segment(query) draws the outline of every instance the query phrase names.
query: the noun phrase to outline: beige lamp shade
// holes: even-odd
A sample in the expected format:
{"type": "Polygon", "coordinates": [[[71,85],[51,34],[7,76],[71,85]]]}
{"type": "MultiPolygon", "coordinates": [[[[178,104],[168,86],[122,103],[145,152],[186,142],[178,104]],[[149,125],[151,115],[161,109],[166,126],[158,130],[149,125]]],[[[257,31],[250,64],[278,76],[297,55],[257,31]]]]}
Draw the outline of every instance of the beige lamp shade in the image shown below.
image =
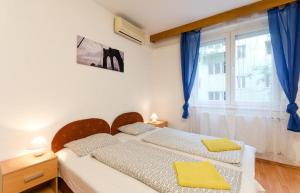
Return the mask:
{"type": "Polygon", "coordinates": [[[151,122],[156,122],[158,119],[158,115],[156,113],[152,113],[151,118],[150,116],[151,122]]]}

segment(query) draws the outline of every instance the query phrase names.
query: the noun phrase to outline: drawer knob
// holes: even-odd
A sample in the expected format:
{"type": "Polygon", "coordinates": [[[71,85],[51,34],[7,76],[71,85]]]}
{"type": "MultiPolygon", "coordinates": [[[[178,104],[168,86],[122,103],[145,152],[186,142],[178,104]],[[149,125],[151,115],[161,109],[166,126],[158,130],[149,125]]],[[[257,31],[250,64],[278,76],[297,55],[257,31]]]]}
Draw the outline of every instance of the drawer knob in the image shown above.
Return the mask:
{"type": "Polygon", "coordinates": [[[43,171],[39,171],[41,172],[38,172],[32,175],[28,176],[24,178],[24,182],[27,183],[31,181],[41,177],[44,176],[44,172],[43,171]]]}

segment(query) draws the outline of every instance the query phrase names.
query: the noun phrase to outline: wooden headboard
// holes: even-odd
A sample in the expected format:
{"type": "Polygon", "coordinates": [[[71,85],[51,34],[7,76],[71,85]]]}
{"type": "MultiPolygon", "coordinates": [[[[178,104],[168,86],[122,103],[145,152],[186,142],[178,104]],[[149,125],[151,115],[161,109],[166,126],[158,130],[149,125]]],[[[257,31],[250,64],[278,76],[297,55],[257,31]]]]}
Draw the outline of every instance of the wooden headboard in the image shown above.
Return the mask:
{"type": "Polygon", "coordinates": [[[117,118],[116,117],[112,124],[111,129],[111,134],[114,135],[118,133],[119,133],[118,128],[124,125],[130,124],[138,122],[144,122],[142,115],[136,112],[130,112],[119,115],[117,118]]]}
{"type": "Polygon", "coordinates": [[[53,153],[54,152],[56,152],[64,148],[64,144],[65,144],[71,141],[79,139],[98,133],[110,133],[110,127],[108,123],[104,120],[95,118],[90,118],[92,119],[87,119],[75,121],[70,123],[66,125],[57,132],[53,139],[51,144],[53,153]]]}

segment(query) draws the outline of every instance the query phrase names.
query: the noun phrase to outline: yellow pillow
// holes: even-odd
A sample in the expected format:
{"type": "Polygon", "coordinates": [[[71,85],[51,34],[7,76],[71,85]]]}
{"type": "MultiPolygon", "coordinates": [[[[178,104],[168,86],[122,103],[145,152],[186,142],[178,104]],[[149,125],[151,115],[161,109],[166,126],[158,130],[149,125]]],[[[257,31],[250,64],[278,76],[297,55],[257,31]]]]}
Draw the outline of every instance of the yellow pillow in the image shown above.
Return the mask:
{"type": "Polygon", "coordinates": [[[230,190],[231,188],[230,183],[226,182],[223,176],[219,174],[219,173],[212,163],[211,163],[207,161],[205,162],[175,162],[174,165],[177,175],[177,179],[178,185],[185,187],[198,188],[214,189],[225,190],[230,190]]]}
{"type": "Polygon", "coordinates": [[[202,140],[202,143],[206,146],[209,151],[214,152],[230,151],[237,150],[241,150],[241,146],[230,140],[226,138],[222,138],[220,139],[212,139],[202,140]]]}

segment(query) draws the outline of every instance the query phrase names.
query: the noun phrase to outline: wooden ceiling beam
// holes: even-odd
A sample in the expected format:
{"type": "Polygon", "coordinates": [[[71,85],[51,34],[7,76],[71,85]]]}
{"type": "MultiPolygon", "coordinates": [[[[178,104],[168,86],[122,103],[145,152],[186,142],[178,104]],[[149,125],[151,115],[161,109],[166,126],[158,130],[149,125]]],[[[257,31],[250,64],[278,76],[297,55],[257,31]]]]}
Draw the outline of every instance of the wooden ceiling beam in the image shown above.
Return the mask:
{"type": "Polygon", "coordinates": [[[272,8],[284,5],[289,3],[296,2],[296,0],[263,0],[247,5],[234,9],[212,16],[190,23],[167,30],[150,36],[150,40],[152,43],[175,36],[180,35],[181,33],[190,31],[213,25],[227,21],[232,20],[236,18],[245,16],[253,14],[253,13],[265,11],[272,8]]]}

